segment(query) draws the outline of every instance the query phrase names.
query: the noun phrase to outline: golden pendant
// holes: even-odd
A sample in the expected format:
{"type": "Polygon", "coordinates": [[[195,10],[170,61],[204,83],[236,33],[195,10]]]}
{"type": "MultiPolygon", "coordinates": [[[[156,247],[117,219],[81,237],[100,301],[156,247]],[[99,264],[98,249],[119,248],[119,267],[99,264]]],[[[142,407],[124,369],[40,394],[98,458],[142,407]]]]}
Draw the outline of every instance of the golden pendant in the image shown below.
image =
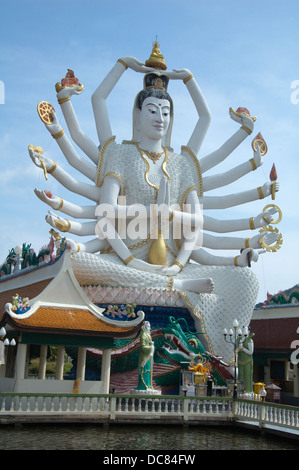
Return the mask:
{"type": "Polygon", "coordinates": [[[148,260],[150,264],[161,265],[165,266],[166,265],[167,257],[167,251],[165,241],[163,237],[163,233],[161,229],[158,229],[158,238],[153,240],[148,255],[148,260]]]}

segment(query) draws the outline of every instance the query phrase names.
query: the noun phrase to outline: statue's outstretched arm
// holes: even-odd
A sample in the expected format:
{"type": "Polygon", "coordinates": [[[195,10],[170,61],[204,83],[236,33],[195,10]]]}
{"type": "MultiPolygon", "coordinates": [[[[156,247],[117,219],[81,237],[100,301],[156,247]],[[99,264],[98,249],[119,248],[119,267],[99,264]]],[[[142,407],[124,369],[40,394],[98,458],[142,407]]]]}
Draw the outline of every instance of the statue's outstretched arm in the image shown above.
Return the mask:
{"type": "Polygon", "coordinates": [[[96,164],[98,163],[99,155],[99,150],[97,146],[82,130],[78,121],[75,111],[71,102],[71,95],[77,95],[81,94],[83,90],[83,86],[77,86],[73,87],[66,87],[57,92],[57,98],[66,122],[70,133],[73,140],[84,153],[96,164]]]}
{"type": "Polygon", "coordinates": [[[98,202],[100,198],[101,189],[87,183],[78,181],[62,169],[56,162],[29,148],[29,154],[32,160],[38,168],[43,168],[46,178],[49,173],[66,188],[73,192],[89,199],[93,201],[98,202]]]}
{"type": "Polygon", "coordinates": [[[199,263],[204,265],[217,266],[226,266],[233,265],[241,267],[248,267],[248,255],[250,256],[250,260],[255,262],[258,260],[259,254],[263,253],[267,250],[254,250],[251,248],[244,249],[241,254],[234,257],[230,256],[227,257],[214,255],[206,251],[202,248],[197,248],[199,249],[193,251],[191,259],[199,263]]]}
{"type": "Polygon", "coordinates": [[[218,237],[208,234],[204,232],[202,239],[202,245],[206,248],[214,249],[219,250],[225,250],[251,248],[257,249],[262,247],[260,241],[261,237],[267,245],[270,245],[278,240],[278,234],[270,232],[266,233],[262,236],[260,233],[250,238],[222,236],[218,237]]]}
{"type": "Polygon", "coordinates": [[[246,114],[242,113],[238,116],[230,110],[230,115],[232,119],[241,124],[241,128],[228,139],[220,148],[200,159],[199,160],[200,166],[202,173],[206,172],[223,161],[252,133],[254,127],[254,123],[253,119],[246,114]]]}
{"type": "Polygon", "coordinates": [[[78,251],[82,252],[95,253],[104,250],[109,246],[106,240],[100,240],[97,238],[95,238],[84,243],[80,242],[76,242],[70,238],[66,238],[66,243],[73,253],[80,252],[78,251]]]}
{"type": "Polygon", "coordinates": [[[203,225],[204,230],[220,233],[225,233],[230,232],[241,231],[251,229],[251,230],[259,228],[264,226],[270,223],[274,220],[274,215],[279,211],[274,207],[272,207],[254,217],[242,219],[228,220],[222,220],[216,219],[206,215],[204,216],[203,225]]]}
{"type": "Polygon", "coordinates": [[[56,113],[52,109],[53,122],[51,125],[45,124],[46,127],[50,133],[55,139],[58,145],[62,151],[67,160],[69,164],[83,174],[88,178],[94,182],[96,178],[97,170],[96,166],[85,160],[77,153],[67,137],[64,132],[58,120],[56,113]]]}
{"type": "Polygon", "coordinates": [[[96,221],[86,222],[83,223],[69,220],[58,216],[49,210],[46,220],[53,228],[62,232],[66,232],[81,236],[86,236],[95,235],[95,231],[96,221]]]}
{"type": "Polygon", "coordinates": [[[199,119],[187,144],[187,146],[193,150],[196,155],[199,151],[208,129],[211,121],[211,116],[210,111],[207,104],[202,92],[194,77],[191,77],[188,81],[188,76],[186,80],[185,78],[185,83],[191,97],[198,113],[199,119]]]}
{"type": "Polygon", "coordinates": [[[106,105],[106,100],[124,72],[128,67],[138,72],[144,73],[153,69],[146,67],[136,59],[131,57],[124,57],[119,59],[92,95],[92,103],[99,140],[101,145],[113,135],[112,132],[108,113],[106,105]]]}
{"type": "Polygon", "coordinates": [[[60,211],[74,218],[90,219],[94,219],[96,218],[95,214],[96,206],[95,204],[90,206],[80,206],[72,203],[58,196],[53,195],[50,191],[45,191],[39,190],[35,187],[34,191],[38,198],[45,203],[49,205],[52,209],[60,211]]]}
{"type": "Polygon", "coordinates": [[[203,205],[205,209],[223,209],[243,204],[254,200],[263,199],[268,196],[272,193],[272,184],[274,184],[275,192],[279,191],[279,182],[275,181],[274,183],[268,182],[264,183],[264,185],[257,188],[246,191],[228,195],[222,196],[204,196],[200,201],[203,205]]]}
{"type": "Polygon", "coordinates": [[[182,79],[185,84],[193,102],[197,111],[199,118],[197,123],[187,144],[187,145],[196,155],[199,151],[206,134],[210,124],[211,120],[211,115],[210,111],[203,94],[192,73],[187,69],[181,69],[179,70],[174,70],[171,72],[163,71],[163,74],[167,75],[170,79],[182,79]]]}
{"type": "Polygon", "coordinates": [[[203,190],[204,192],[212,190],[230,184],[239,179],[248,173],[256,169],[263,164],[263,160],[260,151],[259,146],[257,150],[254,154],[253,158],[248,161],[241,164],[225,172],[219,174],[203,177],[203,190]]]}

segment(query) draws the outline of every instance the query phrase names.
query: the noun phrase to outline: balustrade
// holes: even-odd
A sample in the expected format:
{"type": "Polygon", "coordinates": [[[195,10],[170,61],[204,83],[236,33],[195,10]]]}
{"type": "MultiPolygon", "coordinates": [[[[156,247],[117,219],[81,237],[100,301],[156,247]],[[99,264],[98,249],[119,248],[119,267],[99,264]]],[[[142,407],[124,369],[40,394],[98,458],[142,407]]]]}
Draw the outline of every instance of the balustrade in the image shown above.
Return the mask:
{"type": "Polygon", "coordinates": [[[177,418],[177,422],[184,421],[188,422],[204,419],[249,421],[257,423],[260,427],[269,425],[292,429],[299,432],[299,408],[263,402],[259,402],[240,399],[234,400],[230,398],[218,397],[146,396],[110,395],[66,394],[58,394],[0,393],[0,417],[19,416],[43,417],[58,416],[67,418],[75,415],[105,419],[112,421],[124,418],[134,420],[144,417],[163,420],[169,418],[173,419],[177,418]]]}

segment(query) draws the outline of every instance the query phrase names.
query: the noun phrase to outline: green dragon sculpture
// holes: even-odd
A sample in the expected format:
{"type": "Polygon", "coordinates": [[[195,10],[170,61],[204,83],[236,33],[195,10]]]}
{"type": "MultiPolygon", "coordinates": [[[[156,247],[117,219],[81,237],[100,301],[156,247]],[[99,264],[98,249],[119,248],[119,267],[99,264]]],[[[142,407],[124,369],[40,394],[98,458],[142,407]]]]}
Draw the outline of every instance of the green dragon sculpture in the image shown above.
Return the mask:
{"type": "MultiPolygon", "coordinates": [[[[156,374],[154,373],[153,379],[156,385],[170,389],[178,388],[180,381],[180,371],[189,367],[191,360],[199,356],[207,360],[211,365],[214,383],[218,385],[225,385],[226,379],[232,379],[227,369],[227,364],[223,363],[220,358],[215,357],[205,350],[201,342],[198,337],[201,333],[190,331],[187,323],[184,318],[176,319],[173,317],[169,317],[169,324],[164,328],[151,330],[151,335],[155,345],[154,363],[156,367],[156,374]]],[[[127,373],[127,376],[138,369],[138,362],[140,350],[140,340],[138,338],[134,340],[118,340],[115,342],[116,346],[112,351],[111,360],[111,374],[120,374],[127,373]]],[[[101,361],[102,351],[97,349],[87,349],[86,369],[87,379],[99,380],[99,371],[101,367],[101,361]]],[[[76,363],[76,351],[68,348],[67,352],[73,359],[76,363]]],[[[74,372],[77,367],[73,367],[74,372]]]]}

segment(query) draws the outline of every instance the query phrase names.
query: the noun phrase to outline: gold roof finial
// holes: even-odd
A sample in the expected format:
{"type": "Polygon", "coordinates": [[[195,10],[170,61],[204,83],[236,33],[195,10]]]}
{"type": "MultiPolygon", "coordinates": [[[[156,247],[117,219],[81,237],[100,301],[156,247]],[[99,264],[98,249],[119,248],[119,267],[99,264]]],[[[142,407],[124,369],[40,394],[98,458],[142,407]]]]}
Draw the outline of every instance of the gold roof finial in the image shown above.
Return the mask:
{"type": "Polygon", "coordinates": [[[166,70],[167,68],[166,64],[164,60],[164,56],[161,53],[159,48],[160,46],[157,40],[156,39],[153,44],[152,52],[149,59],[145,61],[145,65],[159,70],[166,70]]]}

